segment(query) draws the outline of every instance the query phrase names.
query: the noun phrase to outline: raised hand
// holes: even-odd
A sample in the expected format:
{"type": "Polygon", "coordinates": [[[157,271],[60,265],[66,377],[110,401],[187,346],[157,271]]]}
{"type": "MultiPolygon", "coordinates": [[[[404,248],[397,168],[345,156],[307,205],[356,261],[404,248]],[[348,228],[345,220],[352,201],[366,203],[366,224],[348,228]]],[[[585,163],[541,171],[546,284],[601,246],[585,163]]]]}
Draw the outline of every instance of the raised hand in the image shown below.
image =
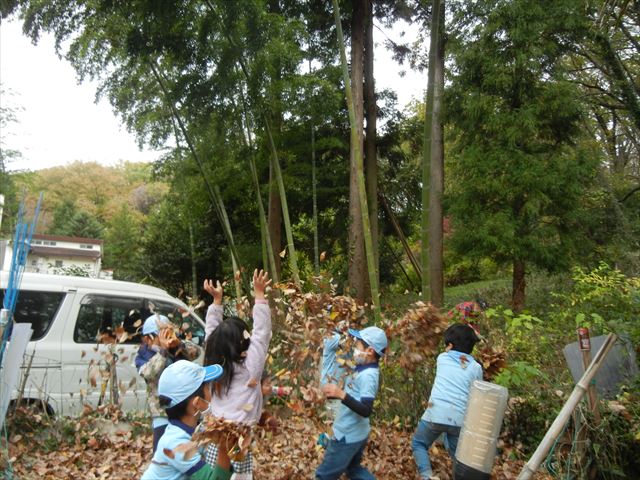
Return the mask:
{"type": "Polygon", "coordinates": [[[216,285],[214,287],[213,280],[205,279],[203,285],[204,290],[208,292],[214,299],[214,303],[217,305],[221,305],[223,296],[223,288],[219,281],[216,281],[216,285]]]}
{"type": "Polygon", "coordinates": [[[261,270],[255,269],[253,276],[253,280],[255,299],[257,300],[261,300],[265,299],[265,291],[266,287],[270,285],[271,281],[269,278],[268,272],[261,270]]]}
{"type": "Polygon", "coordinates": [[[338,385],[334,384],[326,384],[321,387],[322,392],[329,398],[345,399],[346,394],[338,385]]]}
{"type": "Polygon", "coordinates": [[[162,328],[158,335],[158,342],[161,348],[167,350],[174,348],[180,345],[180,340],[176,337],[175,333],[172,328],[162,328]]]}

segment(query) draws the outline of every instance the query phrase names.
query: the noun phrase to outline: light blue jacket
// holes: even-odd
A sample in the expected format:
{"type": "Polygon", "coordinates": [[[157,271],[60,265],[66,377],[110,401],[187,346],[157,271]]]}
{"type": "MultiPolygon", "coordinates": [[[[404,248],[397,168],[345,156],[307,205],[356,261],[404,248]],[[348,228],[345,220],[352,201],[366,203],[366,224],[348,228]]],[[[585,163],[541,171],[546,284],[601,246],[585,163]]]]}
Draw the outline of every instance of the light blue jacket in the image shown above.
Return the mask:
{"type": "MultiPolygon", "coordinates": [[[[356,366],[355,371],[350,377],[347,377],[344,388],[345,392],[358,401],[368,400],[373,401],[376,397],[379,386],[379,370],[377,362],[365,365],[360,365],[356,366]]],[[[365,440],[369,434],[370,430],[369,418],[361,416],[342,403],[333,426],[333,433],[336,440],[340,440],[344,439],[345,443],[353,443],[365,440]]]]}
{"type": "Polygon", "coordinates": [[[439,355],[437,359],[436,375],[429,400],[428,406],[421,419],[429,422],[462,427],[471,386],[474,380],[482,380],[482,367],[471,355],[456,351],[450,350],[439,355]]]}

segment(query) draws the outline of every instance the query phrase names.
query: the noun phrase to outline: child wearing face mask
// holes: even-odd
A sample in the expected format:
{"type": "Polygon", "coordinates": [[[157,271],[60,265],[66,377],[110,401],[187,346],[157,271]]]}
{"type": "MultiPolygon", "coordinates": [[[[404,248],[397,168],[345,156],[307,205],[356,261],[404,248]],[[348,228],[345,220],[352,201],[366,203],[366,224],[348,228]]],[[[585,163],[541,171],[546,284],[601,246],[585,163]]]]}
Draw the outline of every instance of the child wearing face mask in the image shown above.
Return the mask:
{"type": "Polygon", "coordinates": [[[321,388],[328,398],[340,399],[341,404],[333,425],[333,435],[328,444],[323,461],[315,473],[315,478],[322,480],[337,480],[345,472],[348,478],[366,480],[376,478],[360,463],[367,443],[370,430],[369,417],[372,412],[380,381],[378,363],[387,348],[387,339],[383,330],[377,327],[368,327],[360,331],[349,329],[349,333],[356,339],[353,351],[353,358],[356,364],[355,370],[346,377],[344,390],[334,383],[325,383],[321,388]]]}
{"type": "MultiPolygon", "coordinates": [[[[214,416],[251,426],[256,425],[262,416],[263,396],[260,381],[268,354],[268,349],[271,336],[271,323],[270,310],[264,291],[271,282],[267,272],[255,270],[253,277],[255,304],[253,310],[253,333],[249,333],[247,324],[239,317],[231,317],[223,320],[223,310],[222,306],[223,290],[219,281],[215,287],[211,281],[205,281],[204,287],[214,298],[213,304],[209,307],[206,318],[205,365],[214,364],[222,364],[223,372],[213,391],[213,401],[211,405],[211,412],[214,416]]],[[[233,463],[235,480],[247,480],[252,478],[252,458],[250,450],[244,459],[233,463]]],[[[221,449],[212,444],[206,451],[206,461],[214,465],[221,449]]]]}
{"type": "Polygon", "coordinates": [[[169,423],[159,442],[151,463],[140,480],[229,480],[231,476],[229,457],[226,453],[227,449],[223,448],[214,467],[206,464],[200,451],[192,455],[178,450],[179,446],[189,442],[199,420],[200,413],[208,408],[211,397],[211,384],[222,375],[224,369],[219,365],[201,366],[185,360],[179,360],[166,368],[161,374],[158,384],[159,403],[165,407],[169,423]]]}

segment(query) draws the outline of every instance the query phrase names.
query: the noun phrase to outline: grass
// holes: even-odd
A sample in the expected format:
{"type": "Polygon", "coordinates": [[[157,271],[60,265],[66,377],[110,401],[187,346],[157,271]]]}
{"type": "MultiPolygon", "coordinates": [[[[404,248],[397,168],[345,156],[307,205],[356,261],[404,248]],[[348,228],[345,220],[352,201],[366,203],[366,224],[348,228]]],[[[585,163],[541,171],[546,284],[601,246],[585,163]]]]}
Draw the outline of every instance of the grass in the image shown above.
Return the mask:
{"type": "MultiPolygon", "coordinates": [[[[458,303],[465,301],[472,300],[479,296],[485,299],[492,305],[503,304],[508,304],[511,293],[510,286],[511,282],[511,278],[497,278],[499,279],[484,280],[445,288],[445,310],[451,308],[458,303]]],[[[402,294],[383,292],[381,304],[383,309],[388,316],[402,315],[411,304],[420,300],[420,295],[414,292],[402,294]]]]}

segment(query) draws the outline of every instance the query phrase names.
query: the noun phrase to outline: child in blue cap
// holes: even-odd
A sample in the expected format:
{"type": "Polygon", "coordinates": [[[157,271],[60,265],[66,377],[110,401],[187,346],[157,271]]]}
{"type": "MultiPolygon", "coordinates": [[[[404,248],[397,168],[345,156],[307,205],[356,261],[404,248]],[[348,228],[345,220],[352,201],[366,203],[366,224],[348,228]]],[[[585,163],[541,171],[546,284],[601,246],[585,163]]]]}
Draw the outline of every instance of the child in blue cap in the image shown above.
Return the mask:
{"type": "Polygon", "coordinates": [[[199,451],[192,455],[177,448],[191,441],[191,437],[198,423],[201,413],[208,409],[211,398],[211,383],[220,377],[223,372],[222,366],[216,364],[204,367],[185,360],[179,360],[166,368],[161,374],[158,385],[158,392],[161,404],[165,407],[169,423],[159,442],[151,463],[140,480],[229,480],[232,474],[226,448],[220,448],[217,465],[213,468],[205,462],[199,451]]]}
{"type": "Polygon", "coordinates": [[[158,380],[166,367],[176,360],[196,360],[202,352],[202,348],[191,342],[178,340],[173,331],[171,322],[168,317],[158,314],[153,314],[146,319],[142,328],[142,342],[135,359],[135,365],[140,375],[145,381],[147,388],[147,400],[152,419],[153,439],[153,452],[155,452],[159,440],[163,434],[168,423],[164,410],[159,404],[158,395],[158,380]]]}
{"type": "Polygon", "coordinates": [[[340,399],[341,404],[333,425],[333,435],[328,444],[323,461],[314,474],[318,480],[337,480],[345,472],[348,478],[367,480],[376,478],[360,463],[367,443],[370,430],[369,418],[373,409],[373,405],[379,386],[379,360],[384,354],[387,347],[387,339],[383,330],[377,327],[368,327],[360,331],[349,329],[349,333],[356,339],[352,355],[356,365],[355,370],[346,378],[344,390],[334,383],[326,383],[321,388],[328,398],[340,399]]]}

